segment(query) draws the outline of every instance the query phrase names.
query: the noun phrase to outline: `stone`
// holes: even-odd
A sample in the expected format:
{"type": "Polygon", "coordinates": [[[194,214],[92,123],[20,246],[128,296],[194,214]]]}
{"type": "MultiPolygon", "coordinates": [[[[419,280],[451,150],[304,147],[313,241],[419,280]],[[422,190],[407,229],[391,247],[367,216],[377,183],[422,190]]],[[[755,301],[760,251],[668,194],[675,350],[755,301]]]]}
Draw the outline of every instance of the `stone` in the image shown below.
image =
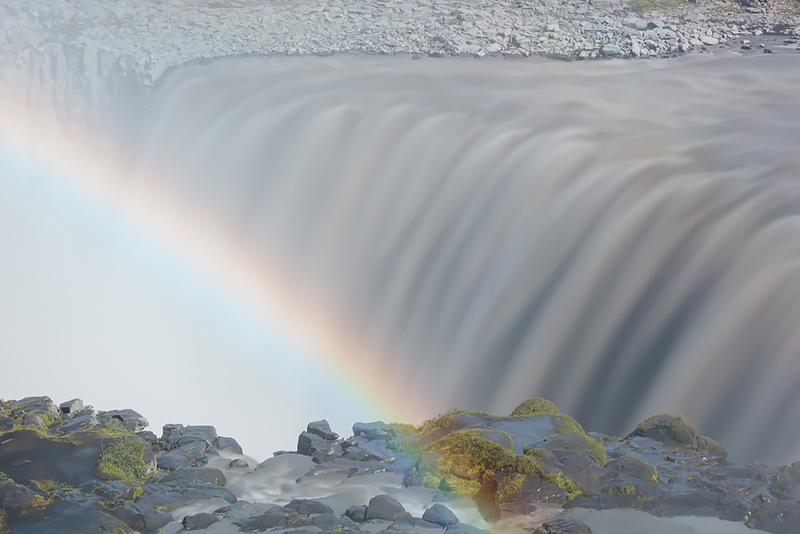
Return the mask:
{"type": "Polygon", "coordinates": [[[297,453],[306,456],[310,456],[318,449],[323,446],[323,439],[316,434],[306,432],[302,432],[298,438],[297,453]]]}
{"type": "Polygon", "coordinates": [[[174,470],[162,478],[158,483],[183,485],[190,484],[212,484],[220,486],[225,486],[227,482],[225,475],[219,469],[213,468],[203,468],[181,467],[174,470]]]}
{"type": "Polygon", "coordinates": [[[76,398],[69,401],[64,402],[59,405],[59,410],[61,414],[68,415],[72,416],[84,409],[84,404],[82,399],[76,398]]]}
{"type": "Polygon", "coordinates": [[[163,454],[157,457],[157,464],[159,469],[172,470],[184,467],[201,467],[207,464],[210,456],[218,456],[218,454],[206,440],[192,442],[163,454]]]}
{"type": "Polygon", "coordinates": [[[35,413],[26,413],[23,417],[22,422],[23,426],[44,426],[44,421],[41,416],[35,413]]]}
{"type": "Polygon", "coordinates": [[[267,512],[258,516],[246,519],[235,521],[234,525],[238,526],[241,531],[248,532],[264,531],[265,530],[274,528],[278,526],[286,525],[289,518],[287,518],[286,514],[278,512],[267,512]]]}
{"type": "Polygon", "coordinates": [[[36,495],[30,488],[8,481],[4,481],[0,483],[0,510],[15,510],[32,499],[36,495]]]}
{"type": "Polygon", "coordinates": [[[12,429],[14,425],[14,419],[8,416],[0,414],[0,431],[7,431],[12,429]]]}
{"type": "Polygon", "coordinates": [[[396,437],[396,430],[391,427],[391,425],[387,425],[381,421],[378,421],[370,423],[355,423],[353,426],[353,434],[355,437],[362,436],[368,440],[378,440],[389,441],[395,437],[396,437]]]}
{"type": "Polygon", "coordinates": [[[96,427],[101,423],[96,416],[94,410],[84,410],[76,414],[69,420],[62,425],[58,430],[59,432],[64,434],[96,427]]]}
{"type": "Polygon", "coordinates": [[[58,409],[53,401],[48,396],[42,396],[38,397],[26,397],[11,404],[8,409],[14,415],[32,412],[48,412],[58,416],[59,412],[58,409]]]}
{"type": "Polygon", "coordinates": [[[243,451],[240,445],[234,438],[226,437],[218,437],[217,448],[220,451],[226,451],[242,455],[243,451]]]}
{"type": "Polygon", "coordinates": [[[129,484],[122,481],[113,481],[102,485],[94,489],[94,493],[102,496],[107,501],[115,501],[119,500],[128,501],[133,499],[136,495],[135,488],[129,484]]]}
{"type": "Polygon", "coordinates": [[[706,35],[702,35],[701,37],[700,35],[700,40],[703,44],[708,45],[715,45],[719,44],[719,40],[716,38],[706,35]]]}
{"type": "Polygon", "coordinates": [[[362,505],[358,506],[354,505],[347,508],[345,512],[346,516],[355,522],[360,523],[366,521],[366,517],[367,505],[362,505]]]}
{"type": "Polygon", "coordinates": [[[532,532],[532,534],[592,534],[592,530],[586,524],[579,520],[557,519],[555,520],[546,522],[532,532]]]}
{"type": "Polygon", "coordinates": [[[240,458],[238,458],[231,461],[228,466],[230,468],[248,468],[249,470],[249,464],[244,460],[240,458]]]}
{"type": "Polygon", "coordinates": [[[336,440],[340,437],[335,433],[331,429],[329,423],[324,419],[318,421],[312,422],[307,425],[307,432],[315,434],[322,438],[323,440],[327,440],[331,441],[336,440]]]}
{"type": "Polygon", "coordinates": [[[373,497],[369,502],[366,512],[366,520],[380,519],[382,520],[393,521],[407,512],[404,508],[395,498],[385,494],[373,497]]]}
{"type": "Polygon", "coordinates": [[[333,510],[325,504],[315,500],[303,499],[295,499],[283,507],[285,510],[298,513],[302,515],[319,514],[323,514],[325,513],[332,514],[333,510]]]}
{"type": "Polygon", "coordinates": [[[312,455],[312,459],[315,463],[320,464],[343,456],[343,451],[341,445],[337,444],[333,444],[333,445],[316,450],[312,455]]]}
{"type": "Polygon", "coordinates": [[[137,432],[145,429],[149,423],[141,414],[131,409],[123,409],[121,410],[114,410],[98,414],[98,418],[101,424],[107,419],[112,418],[119,420],[128,431],[133,432],[137,432]]]}
{"type": "Polygon", "coordinates": [[[422,518],[425,521],[436,524],[446,529],[448,526],[458,524],[459,520],[451,510],[445,506],[439,503],[435,503],[423,513],[422,518]]]}
{"type": "Polygon", "coordinates": [[[181,523],[184,531],[201,530],[206,529],[221,520],[221,518],[213,514],[207,513],[201,513],[184,517],[181,523]]]}

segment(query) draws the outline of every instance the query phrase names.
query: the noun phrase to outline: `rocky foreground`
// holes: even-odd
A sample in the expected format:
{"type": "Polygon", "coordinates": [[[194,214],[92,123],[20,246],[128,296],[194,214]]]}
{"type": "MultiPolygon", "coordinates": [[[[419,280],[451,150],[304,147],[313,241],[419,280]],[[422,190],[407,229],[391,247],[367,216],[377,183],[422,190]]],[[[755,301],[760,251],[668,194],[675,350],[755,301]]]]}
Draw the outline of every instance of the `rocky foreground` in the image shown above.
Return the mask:
{"type": "Polygon", "coordinates": [[[758,52],[797,53],[800,30],[800,5],[794,0],[696,0],[695,4],[678,0],[467,0],[276,0],[265,2],[213,1],[75,0],[0,0],[0,78],[13,78],[21,70],[55,78],[53,90],[71,82],[60,77],[72,70],[77,82],[108,77],[113,72],[135,74],[144,84],[152,84],[165,70],[193,60],[236,55],[324,55],[346,52],[374,54],[425,56],[524,57],[535,55],[571,60],[616,57],[658,57],[722,48],[758,52]]]}
{"type": "MultiPolygon", "coordinates": [[[[354,424],[351,438],[341,440],[324,420],[311,423],[299,436],[297,451],[275,453],[276,457],[253,466],[234,439],[218,436],[212,426],[165,425],[160,437],[146,430],[147,420],[132,409],[97,412],[77,398],[57,406],[46,396],[3,402],[0,414],[0,532],[51,534],[202,531],[211,532],[360,533],[479,534],[481,530],[461,522],[445,503],[455,495],[471,496],[489,524],[504,518],[530,515],[542,503],[593,509],[633,508],[664,516],[687,515],[717,517],[775,533],[796,533],[800,527],[800,462],[786,468],[728,462],[723,446],[697,433],[695,426],[679,416],[661,415],[649,418],[623,439],[587,432],[574,420],[543,399],[531,399],[521,404],[510,417],[455,410],[417,427],[379,422],[354,424]],[[295,488],[325,497],[328,493],[313,484],[328,480],[337,488],[383,474],[397,477],[408,492],[421,491],[432,497],[416,518],[391,494],[344,491],[345,500],[293,498],[295,488]],[[260,489],[271,488],[275,499],[254,499],[260,489]]],[[[533,533],[590,533],[592,527],[576,520],[558,519],[532,527],[533,533]]]]}

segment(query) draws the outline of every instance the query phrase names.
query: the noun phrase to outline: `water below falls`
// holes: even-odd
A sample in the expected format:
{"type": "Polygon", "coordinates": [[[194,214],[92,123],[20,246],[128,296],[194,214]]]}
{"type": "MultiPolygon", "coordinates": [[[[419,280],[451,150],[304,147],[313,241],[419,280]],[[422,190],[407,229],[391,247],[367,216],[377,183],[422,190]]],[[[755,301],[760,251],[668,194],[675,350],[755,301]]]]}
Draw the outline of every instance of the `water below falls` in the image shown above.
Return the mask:
{"type": "Polygon", "coordinates": [[[786,463],[800,458],[800,210],[800,66],[795,56],[697,56],[665,61],[611,61],[584,63],[528,61],[421,60],[349,56],[221,60],[174,70],[158,87],[143,128],[144,168],[170,169],[161,183],[202,209],[254,249],[270,251],[385,356],[383,380],[402,380],[409,398],[423,399],[432,416],[453,406],[507,414],[525,397],[546,396],[589,429],[623,436],[649,414],[680,412],[729,449],[732,458],[786,463]]]}

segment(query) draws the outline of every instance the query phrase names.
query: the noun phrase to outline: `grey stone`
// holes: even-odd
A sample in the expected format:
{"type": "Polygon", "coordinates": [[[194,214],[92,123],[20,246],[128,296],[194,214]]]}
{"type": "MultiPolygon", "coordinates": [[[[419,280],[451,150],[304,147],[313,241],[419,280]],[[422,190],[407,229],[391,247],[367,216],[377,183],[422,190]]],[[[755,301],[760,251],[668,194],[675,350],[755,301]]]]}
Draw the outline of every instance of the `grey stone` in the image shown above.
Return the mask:
{"type": "Polygon", "coordinates": [[[57,415],[59,414],[58,409],[53,401],[48,396],[41,396],[39,397],[27,397],[15,402],[9,407],[9,411],[14,415],[32,412],[48,412],[57,415]]]}
{"type": "Polygon", "coordinates": [[[395,437],[396,437],[396,431],[389,425],[387,425],[381,421],[369,423],[355,423],[353,426],[353,435],[357,437],[362,436],[369,440],[378,440],[389,441],[395,437]]]}
{"type": "Polygon", "coordinates": [[[69,401],[64,402],[59,405],[59,410],[61,414],[69,415],[72,416],[84,409],[84,404],[82,399],[76,398],[69,401]]]}
{"type": "Polygon", "coordinates": [[[393,521],[407,512],[404,508],[396,499],[388,495],[383,494],[373,497],[369,502],[366,512],[366,520],[380,519],[382,520],[393,521]]]}
{"type": "Polygon", "coordinates": [[[4,431],[12,429],[14,424],[14,419],[8,416],[0,414],[0,431],[4,431]]]}
{"type": "Polygon", "coordinates": [[[243,454],[243,451],[240,445],[234,438],[226,437],[218,437],[217,449],[221,451],[224,450],[238,454],[243,454]]]}
{"type": "Polygon", "coordinates": [[[163,454],[157,457],[157,463],[159,468],[167,470],[172,470],[183,467],[201,467],[207,464],[209,458],[219,455],[207,441],[202,440],[189,443],[183,446],[163,454]]]}
{"type": "Polygon", "coordinates": [[[358,506],[354,505],[347,508],[345,512],[346,516],[355,522],[360,523],[366,521],[366,517],[367,505],[362,505],[358,506]]]}
{"type": "Polygon", "coordinates": [[[190,484],[212,484],[220,486],[225,486],[227,482],[225,475],[219,469],[213,468],[203,468],[181,467],[174,470],[162,478],[158,483],[183,485],[190,484]]]}
{"type": "Polygon", "coordinates": [[[329,506],[316,500],[300,499],[295,499],[283,507],[285,510],[295,512],[302,515],[319,514],[327,513],[332,515],[333,511],[329,506]]]}
{"type": "Polygon", "coordinates": [[[141,414],[131,409],[122,409],[104,412],[97,416],[101,424],[107,419],[112,418],[119,420],[128,431],[133,432],[137,432],[145,429],[149,423],[141,414]]]}
{"type": "Polygon", "coordinates": [[[23,417],[22,422],[23,426],[44,426],[44,421],[41,416],[35,413],[26,413],[23,417]]]}
{"type": "Polygon", "coordinates": [[[446,529],[448,526],[458,524],[459,520],[451,510],[445,506],[439,503],[435,503],[423,513],[422,519],[428,522],[436,524],[446,529]]]}
{"type": "Polygon", "coordinates": [[[76,414],[69,420],[62,425],[58,430],[62,433],[69,433],[96,427],[100,424],[99,420],[96,416],[93,410],[85,410],[76,414]]]}
{"type": "Polygon", "coordinates": [[[135,488],[129,484],[122,481],[112,481],[97,487],[93,492],[102,496],[106,501],[125,500],[132,500],[135,496],[135,488]]]}
{"type": "Polygon", "coordinates": [[[302,432],[298,438],[297,453],[306,456],[310,456],[324,444],[323,439],[319,436],[315,434],[307,432],[302,432]]]}
{"type": "Polygon", "coordinates": [[[245,460],[238,458],[231,461],[228,466],[230,468],[249,468],[249,465],[245,460]]]}
{"type": "Polygon", "coordinates": [[[331,430],[329,423],[324,419],[318,421],[312,422],[307,425],[307,432],[315,434],[322,438],[324,440],[337,440],[339,436],[331,430]]]}
{"type": "Polygon", "coordinates": [[[221,520],[218,516],[208,513],[201,513],[185,517],[182,521],[182,526],[184,531],[202,530],[207,528],[221,520]]]}
{"type": "Polygon", "coordinates": [[[31,500],[36,495],[32,490],[25,486],[13,483],[9,481],[4,481],[0,483],[0,509],[5,510],[15,510],[23,504],[31,500]]]}

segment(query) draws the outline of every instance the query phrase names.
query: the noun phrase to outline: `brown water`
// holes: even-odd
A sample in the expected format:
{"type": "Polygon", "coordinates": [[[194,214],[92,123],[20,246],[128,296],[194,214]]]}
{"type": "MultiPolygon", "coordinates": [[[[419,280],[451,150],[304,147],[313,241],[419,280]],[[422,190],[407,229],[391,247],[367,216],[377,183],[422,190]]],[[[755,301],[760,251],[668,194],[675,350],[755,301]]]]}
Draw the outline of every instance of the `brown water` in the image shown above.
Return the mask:
{"type": "Polygon", "coordinates": [[[733,458],[787,462],[800,458],[800,330],[796,325],[800,312],[800,65],[798,57],[777,54],[747,57],[695,56],[666,61],[613,61],[577,63],[451,60],[444,61],[365,57],[240,59],[178,69],[157,91],[146,131],[147,159],[155,166],[169,162],[177,171],[170,186],[247,239],[250,246],[275,252],[387,354],[412,395],[426,399],[432,416],[452,406],[507,413],[524,397],[548,396],[590,430],[624,435],[646,416],[662,412],[680,412],[730,449],[733,458]]]}

